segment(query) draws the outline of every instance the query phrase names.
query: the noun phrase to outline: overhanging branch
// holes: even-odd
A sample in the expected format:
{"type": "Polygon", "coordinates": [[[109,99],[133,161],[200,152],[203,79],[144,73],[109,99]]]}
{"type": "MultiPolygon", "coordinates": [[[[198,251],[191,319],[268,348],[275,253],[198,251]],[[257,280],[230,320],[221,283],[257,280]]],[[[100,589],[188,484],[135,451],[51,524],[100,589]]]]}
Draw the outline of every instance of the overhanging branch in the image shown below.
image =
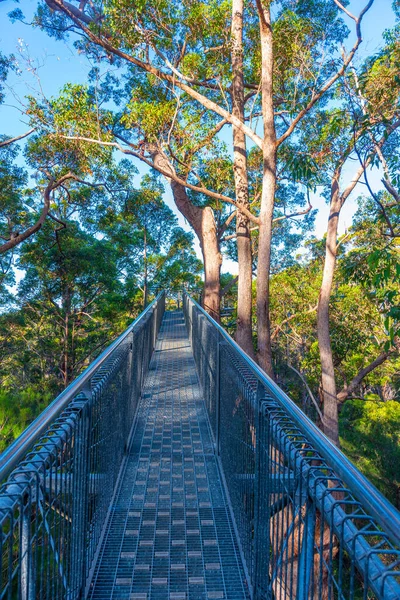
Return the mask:
{"type": "Polygon", "coordinates": [[[250,220],[255,223],[259,224],[259,218],[252,214],[249,210],[235,202],[234,200],[222,194],[210,190],[204,187],[194,185],[179,177],[171,170],[167,170],[156,165],[150,160],[140,153],[130,148],[125,148],[117,142],[109,142],[93,138],[89,138],[82,136],[72,136],[60,135],[64,139],[74,141],[80,141],[114,147],[123,153],[137,158],[152,168],[156,170],[168,179],[172,179],[177,183],[191,190],[205,195],[212,198],[229,204],[235,206],[235,208],[243,213],[250,220]]]}

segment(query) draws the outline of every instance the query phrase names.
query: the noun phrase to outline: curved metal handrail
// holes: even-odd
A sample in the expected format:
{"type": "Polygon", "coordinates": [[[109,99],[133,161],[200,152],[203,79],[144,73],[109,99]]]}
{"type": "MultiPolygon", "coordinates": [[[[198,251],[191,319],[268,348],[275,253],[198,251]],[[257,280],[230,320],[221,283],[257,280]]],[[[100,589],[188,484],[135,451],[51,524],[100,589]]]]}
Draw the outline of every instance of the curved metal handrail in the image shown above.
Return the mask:
{"type": "Polygon", "coordinates": [[[271,391],[273,395],[320,454],[336,472],[356,497],[361,498],[364,506],[376,520],[396,545],[400,545],[400,513],[379,491],[349,460],[333,443],[301,410],[285,393],[240,347],[224,329],[194,300],[185,291],[185,294],[196,307],[218,331],[221,336],[239,355],[242,360],[261,384],[271,391]]]}
{"type": "Polygon", "coordinates": [[[113,342],[62,392],[53,401],[23,432],[0,456],[0,482],[4,480],[18,464],[33,445],[68,405],[78,394],[86,389],[92,377],[139,323],[144,320],[160,300],[165,292],[164,291],[159,294],[127,329],[113,342]]]}

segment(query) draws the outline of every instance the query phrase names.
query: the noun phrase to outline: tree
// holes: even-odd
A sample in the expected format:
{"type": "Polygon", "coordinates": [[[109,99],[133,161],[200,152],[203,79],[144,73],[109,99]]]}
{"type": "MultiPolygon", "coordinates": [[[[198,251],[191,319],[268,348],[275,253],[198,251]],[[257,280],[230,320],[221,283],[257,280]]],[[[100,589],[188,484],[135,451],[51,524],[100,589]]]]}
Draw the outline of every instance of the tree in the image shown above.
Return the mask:
{"type": "MultiPolygon", "coordinates": [[[[366,104],[362,102],[360,108],[350,104],[350,110],[342,112],[335,110],[328,118],[326,133],[321,136],[321,130],[316,130],[319,141],[319,152],[326,155],[325,150],[328,144],[330,148],[336,147],[335,157],[331,163],[332,172],[330,190],[330,209],[327,229],[325,261],[318,306],[318,334],[322,375],[322,392],[324,400],[324,431],[335,443],[339,443],[338,432],[338,400],[330,337],[329,306],[332,290],[336,260],[338,227],[340,212],[347,199],[363,176],[368,185],[367,170],[373,161],[379,159],[385,165],[386,142],[400,125],[399,91],[393,93],[392,88],[388,92],[389,97],[383,107],[372,104],[367,115],[366,104]],[[340,181],[344,166],[355,154],[361,163],[347,186],[342,191],[340,181]],[[338,135],[337,127],[342,129],[342,135],[338,135]],[[336,141],[332,140],[332,133],[336,141]]],[[[374,199],[378,206],[387,228],[386,236],[393,237],[397,235],[383,203],[373,194],[374,199]]],[[[375,79],[374,65],[368,65],[362,76],[366,93],[371,79],[375,79]]],[[[353,76],[357,96],[361,93],[357,77],[353,76]]],[[[391,78],[395,76],[392,64],[391,78]]],[[[349,86],[345,86],[346,92],[349,86]]]]}
{"type": "MultiPolygon", "coordinates": [[[[0,148],[0,236],[3,241],[9,239],[11,231],[17,233],[20,227],[24,228],[28,215],[24,212],[23,199],[24,191],[27,181],[27,174],[25,170],[14,163],[15,159],[18,153],[18,148],[15,146],[8,145],[0,148]]],[[[12,285],[14,279],[12,270],[13,260],[13,251],[6,255],[0,254],[0,266],[1,270],[0,281],[1,294],[4,300],[7,293],[6,285],[12,285]]]]}
{"type": "MultiPolygon", "coordinates": [[[[54,12],[53,16],[41,5],[38,12],[38,23],[55,35],[72,28],[84,34],[85,41],[78,44],[82,50],[98,58],[100,47],[118,63],[126,65],[141,85],[152,89],[151,102],[137,101],[136,87],[130,110],[130,119],[124,117],[124,126],[144,123],[147,136],[143,139],[116,131],[119,146],[127,143],[130,154],[155,167],[170,180],[177,206],[191,223],[200,239],[205,256],[206,303],[211,311],[218,311],[220,255],[214,220],[208,207],[199,207],[188,201],[187,188],[196,191],[216,200],[230,204],[259,226],[258,317],[259,363],[272,374],[272,367],[269,334],[269,269],[276,172],[276,151],[292,134],[300,122],[334,86],[350,63],[361,41],[361,20],[372,4],[371,0],[358,17],[350,17],[355,21],[357,40],[348,55],[339,62],[324,58],[328,49],[330,56],[334,55],[348,32],[337,15],[349,12],[339,3],[319,2],[317,11],[313,2],[305,3],[294,12],[291,3],[282,2],[278,8],[274,46],[269,4],[257,3],[257,13],[249,7],[247,28],[243,44],[245,75],[243,86],[253,105],[242,120],[233,113],[231,81],[239,81],[232,72],[226,23],[229,18],[228,4],[187,3],[181,4],[145,3],[139,7],[127,2],[123,5],[110,2],[105,9],[96,4],[76,6],[59,0],[49,1],[47,6],[54,12]],[[262,151],[262,190],[259,216],[253,215],[237,199],[210,189],[198,180],[192,161],[196,154],[196,143],[187,156],[179,151],[190,146],[190,136],[185,135],[194,123],[207,124],[201,147],[205,148],[227,122],[243,133],[262,151]],[[262,139],[246,121],[252,118],[253,108],[262,115],[264,134],[262,139]],[[156,127],[165,134],[149,143],[149,127],[156,127]],[[282,76],[274,88],[274,54],[282,76]],[[294,31],[296,35],[289,54],[285,43],[294,31]],[[277,140],[275,132],[275,119],[280,119],[277,140]],[[282,95],[278,85],[290,90],[282,95]],[[259,34],[256,27],[257,18],[260,24],[259,34]],[[321,30],[328,33],[321,38],[321,30]],[[257,93],[261,89],[261,102],[257,93]]],[[[100,134],[93,138],[80,134],[80,138],[96,143],[104,142],[100,134]]]]}
{"type": "Polygon", "coordinates": [[[200,283],[200,274],[202,270],[202,266],[192,247],[193,237],[190,233],[185,232],[177,227],[172,230],[169,241],[169,247],[166,254],[156,255],[153,260],[154,268],[154,277],[152,283],[153,288],[157,290],[168,290],[173,293],[178,293],[183,289],[189,290],[198,288],[200,283]]]}
{"type": "MultiPolygon", "coordinates": [[[[143,298],[143,308],[147,305],[151,291],[167,289],[178,284],[173,281],[177,277],[183,287],[196,281],[196,274],[200,272],[201,266],[192,248],[192,236],[184,232],[177,224],[176,216],[165,204],[162,199],[163,187],[156,177],[145,175],[141,181],[140,187],[135,189],[130,182],[126,182],[123,202],[114,202],[103,207],[95,224],[107,237],[120,252],[120,271],[126,282],[140,288],[143,298]],[[160,286],[160,282],[164,282],[164,288],[160,286]]],[[[128,174],[132,166],[127,163],[128,174]]]]}
{"type": "MultiPolygon", "coordinates": [[[[249,218],[239,210],[236,213],[236,240],[238,263],[237,316],[236,339],[239,344],[250,356],[254,358],[254,351],[252,331],[252,273],[253,269],[252,248],[249,218]]],[[[244,13],[244,0],[232,0],[231,34],[232,40],[231,58],[232,64],[232,115],[243,123],[245,122],[244,54],[243,41],[244,13]]],[[[232,129],[233,135],[233,168],[235,183],[235,198],[238,205],[249,209],[249,189],[246,144],[246,136],[243,130],[233,125],[232,129]]]]}
{"type": "Polygon", "coordinates": [[[52,378],[59,379],[65,388],[91,360],[96,348],[101,348],[110,338],[115,330],[111,325],[121,310],[122,288],[118,276],[116,251],[109,241],[96,239],[82,231],[76,223],[70,221],[62,231],[56,232],[52,227],[48,227],[37,235],[36,239],[24,247],[18,265],[25,270],[25,275],[19,286],[19,300],[24,317],[25,327],[29,324],[30,333],[29,340],[30,351],[39,353],[46,373],[52,378]]]}
{"type": "MultiPolygon", "coordinates": [[[[380,233],[376,220],[379,214],[373,200],[360,199],[360,207],[353,227],[339,240],[338,261],[330,303],[331,342],[338,401],[340,442],[343,450],[367,476],[371,476],[383,493],[397,502],[397,480],[391,465],[395,464],[396,441],[392,434],[396,411],[385,407],[386,403],[398,404],[400,363],[396,334],[392,343],[393,328],[398,321],[399,259],[395,241],[389,241],[390,260],[385,251],[388,242],[381,216],[382,229],[380,233]],[[371,406],[371,428],[381,427],[378,448],[372,444],[372,434],[364,435],[370,412],[371,406]],[[383,465],[390,455],[392,460],[391,464],[383,465]],[[388,416],[387,429],[384,420],[386,412],[388,416]],[[388,313],[394,316],[387,321],[388,313]],[[384,269],[389,279],[384,279],[384,269]],[[359,411],[361,403],[365,410],[359,411]],[[378,481],[381,471],[384,476],[378,481]],[[379,254],[378,268],[376,258],[379,254]]],[[[296,403],[319,425],[323,425],[323,399],[319,395],[321,383],[321,367],[319,357],[316,314],[325,252],[325,239],[309,243],[309,253],[298,263],[274,275],[271,280],[272,292],[271,301],[272,331],[276,371],[279,383],[296,403]]]]}

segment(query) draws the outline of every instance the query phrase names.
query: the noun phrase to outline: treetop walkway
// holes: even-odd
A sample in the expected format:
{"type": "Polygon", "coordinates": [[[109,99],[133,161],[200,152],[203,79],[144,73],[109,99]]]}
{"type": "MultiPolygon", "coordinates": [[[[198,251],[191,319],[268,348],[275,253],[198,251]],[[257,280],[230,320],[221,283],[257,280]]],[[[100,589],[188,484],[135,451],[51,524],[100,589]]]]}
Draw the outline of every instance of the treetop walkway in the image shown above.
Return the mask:
{"type": "Polygon", "coordinates": [[[43,599],[195,600],[206,599],[259,600],[400,599],[400,514],[297,407],[187,294],[181,310],[164,312],[165,296],[163,292],[115,342],[37,418],[0,458],[1,598],[26,600],[43,599]]]}

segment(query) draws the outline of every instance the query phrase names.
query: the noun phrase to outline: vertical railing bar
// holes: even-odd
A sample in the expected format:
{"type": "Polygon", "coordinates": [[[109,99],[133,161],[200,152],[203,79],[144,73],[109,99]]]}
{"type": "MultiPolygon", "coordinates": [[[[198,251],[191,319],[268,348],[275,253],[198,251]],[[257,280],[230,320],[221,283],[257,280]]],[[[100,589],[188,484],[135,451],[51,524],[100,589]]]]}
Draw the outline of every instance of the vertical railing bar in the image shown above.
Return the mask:
{"type": "Polygon", "coordinates": [[[221,401],[220,390],[220,364],[221,344],[221,340],[219,340],[219,334],[217,334],[216,353],[216,379],[215,384],[216,400],[215,431],[215,450],[218,457],[220,454],[220,405],[221,401]]]}
{"type": "Polygon", "coordinates": [[[259,600],[261,587],[260,582],[262,575],[260,572],[260,557],[262,545],[262,535],[261,528],[262,518],[260,513],[261,493],[261,479],[262,475],[261,471],[262,459],[262,447],[261,443],[262,421],[262,402],[264,394],[264,389],[259,381],[257,385],[255,404],[256,408],[256,422],[255,433],[256,437],[255,460],[254,495],[254,558],[253,589],[253,595],[255,600],[259,600]]]}
{"type": "Polygon", "coordinates": [[[306,600],[310,597],[311,583],[311,574],[313,570],[314,550],[315,520],[315,505],[309,497],[307,500],[305,520],[303,536],[298,569],[299,574],[296,600],[306,600]]]}
{"type": "Polygon", "coordinates": [[[20,515],[21,525],[21,600],[34,600],[35,596],[34,583],[32,575],[31,539],[30,521],[31,507],[31,499],[29,495],[26,504],[22,498],[21,499],[22,514],[20,515]]]}

